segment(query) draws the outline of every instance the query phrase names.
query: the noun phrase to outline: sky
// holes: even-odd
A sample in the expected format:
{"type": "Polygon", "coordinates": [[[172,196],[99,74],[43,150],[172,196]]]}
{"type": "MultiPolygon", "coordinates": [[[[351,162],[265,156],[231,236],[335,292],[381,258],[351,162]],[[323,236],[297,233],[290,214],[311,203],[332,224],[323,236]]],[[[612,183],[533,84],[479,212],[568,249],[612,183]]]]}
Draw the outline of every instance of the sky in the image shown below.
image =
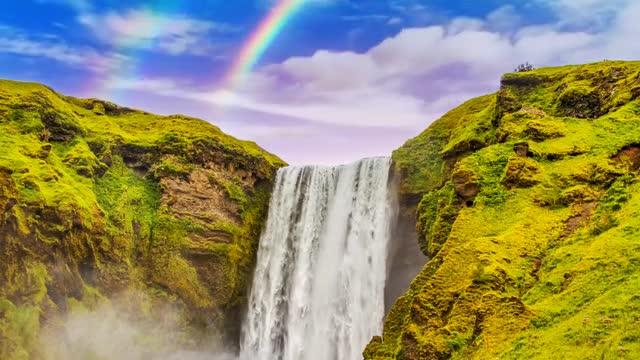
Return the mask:
{"type": "Polygon", "coordinates": [[[387,155],[416,135],[445,112],[471,98],[498,90],[501,75],[514,69],[520,63],[529,62],[538,67],[612,60],[638,60],[640,51],[640,0],[432,0],[233,0],[149,1],[137,0],[28,0],[6,2],[0,15],[0,78],[44,83],[59,92],[73,96],[98,98],[160,114],[182,114],[205,119],[235,137],[254,141],[292,164],[341,164],[365,157],[387,155]],[[260,42],[264,49],[240,72],[235,71],[253,35],[273,10],[287,2],[298,4],[281,21],[271,40],[260,42]]]}

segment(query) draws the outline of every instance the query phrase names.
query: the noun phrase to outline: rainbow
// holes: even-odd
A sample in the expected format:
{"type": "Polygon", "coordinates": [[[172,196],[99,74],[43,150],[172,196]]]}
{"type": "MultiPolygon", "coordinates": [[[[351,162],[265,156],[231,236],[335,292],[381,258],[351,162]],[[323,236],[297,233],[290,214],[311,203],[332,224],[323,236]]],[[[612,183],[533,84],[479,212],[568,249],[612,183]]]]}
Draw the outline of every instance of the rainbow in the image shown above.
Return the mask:
{"type": "MultiPolygon", "coordinates": [[[[258,25],[247,38],[228,70],[216,84],[216,90],[225,96],[232,96],[234,90],[238,89],[245,77],[254,67],[268,48],[285,27],[290,19],[306,0],[275,0],[277,1],[258,25]]],[[[128,45],[137,39],[123,36],[115,41],[114,51],[127,54],[129,60],[120,64],[116,64],[109,73],[108,77],[95,84],[86,84],[92,89],[91,93],[96,96],[118,102],[118,90],[122,85],[122,79],[135,79],[145,60],[137,50],[128,45]]],[[[146,41],[135,45],[139,49],[146,49],[154,45],[150,39],[146,41]]],[[[165,24],[155,24],[160,29],[165,24]]]]}
{"type": "Polygon", "coordinates": [[[228,90],[237,88],[245,77],[257,63],[269,46],[281,32],[289,20],[299,7],[303,4],[305,0],[278,0],[278,2],[249,37],[245,43],[224,79],[222,88],[228,90]]]}

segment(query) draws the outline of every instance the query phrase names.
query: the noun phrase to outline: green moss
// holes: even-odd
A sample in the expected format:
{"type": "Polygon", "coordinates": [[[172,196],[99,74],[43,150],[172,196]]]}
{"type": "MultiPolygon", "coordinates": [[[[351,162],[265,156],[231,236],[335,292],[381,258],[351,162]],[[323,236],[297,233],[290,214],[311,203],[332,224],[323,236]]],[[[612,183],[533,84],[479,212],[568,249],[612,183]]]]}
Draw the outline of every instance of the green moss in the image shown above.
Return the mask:
{"type": "Polygon", "coordinates": [[[59,326],[56,321],[68,311],[84,311],[94,309],[123,294],[133,294],[127,307],[151,316],[165,306],[184,310],[184,340],[195,339],[195,333],[207,327],[227,332],[226,317],[237,317],[229,310],[242,304],[255,257],[256,244],[266,210],[275,170],[285,163],[251,142],[237,140],[204,121],[183,116],[159,116],[94,99],[78,99],[62,96],[41,85],[0,80],[0,167],[0,348],[0,358],[33,358],[38,356],[36,342],[40,326],[59,326]],[[187,202],[175,203],[182,191],[195,198],[206,192],[212,212],[200,214],[188,208],[201,204],[187,202]],[[202,174],[225,180],[225,186],[202,181],[202,174]],[[218,190],[226,192],[218,199],[218,190]]]}
{"type": "Polygon", "coordinates": [[[640,318],[638,299],[638,239],[640,235],[637,212],[637,162],[640,158],[635,147],[640,141],[640,118],[637,79],[640,69],[639,62],[608,62],[547,69],[504,75],[499,93],[467,102],[437,121],[428,129],[393,154],[404,183],[403,191],[423,198],[416,212],[423,246],[435,240],[441,247],[386,316],[383,337],[374,339],[365,352],[365,359],[595,359],[608,358],[633,359],[640,346],[634,325],[640,318]],[[448,209],[466,195],[464,184],[473,183],[479,191],[473,200],[448,216],[448,209]],[[458,139],[471,134],[486,139],[481,146],[460,148],[458,139]],[[439,218],[447,217],[445,232],[433,231],[439,218]],[[490,126],[483,126],[488,107],[493,107],[490,126]]]}
{"type": "Polygon", "coordinates": [[[174,156],[168,156],[161,161],[158,165],[154,166],[154,176],[158,178],[167,177],[188,177],[190,173],[194,170],[195,166],[192,164],[186,163],[174,156]]]}
{"type": "Polygon", "coordinates": [[[460,200],[457,197],[451,182],[448,182],[442,189],[429,193],[423,198],[418,206],[418,214],[420,214],[418,221],[418,233],[420,234],[419,241],[422,251],[429,256],[436,255],[448,237],[459,210],[462,205],[460,200]]]}
{"type": "Polygon", "coordinates": [[[495,139],[490,130],[486,131],[491,125],[491,118],[496,96],[488,95],[468,101],[459,107],[451,111],[435,122],[419,136],[410,140],[402,147],[393,153],[393,159],[397,172],[403,176],[401,191],[408,194],[424,193],[441,187],[446,182],[454,163],[455,157],[466,152],[471,152],[492,143],[495,139]],[[443,153],[454,159],[442,158],[443,153]]]}
{"type": "Polygon", "coordinates": [[[93,107],[92,111],[97,115],[105,115],[106,111],[104,106],[102,103],[98,102],[96,102],[93,107]]]}
{"type": "Polygon", "coordinates": [[[518,157],[514,157],[509,160],[503,177],[501,181],[504,185],[511,187],[530,187],[541,182],[542,179],[540,166],[533,159],[518,157]]]}
{"type": "Polygon", "coordinates": [[[4,359],[26,360],[31,358],[30,353],[38,344],[38,335],[40,328],[40,310],[35,306],[17,306],[7,299],[0,298],[0,357],[4,359]]]}
{"type": "Polygon", "coordinates": [[[467,336],[456,332],[452,333],[447,341],[447,345],[451,352],[457,352],[463,349],[463,348],[467,346],[468,340],[469,340],[467,336]]]}
{"type": "Polygon", "coordinates": [[[247,198],[244,192],[240,186],[232,182],[227,182],[226,184],[225,182],[225,187],[230,198],[235,201],[242,205],[246,204],[247,202],[247,198]]]}
{"type": "MultiPolygon", "coordinates": [[[[550,250],[542,266],[540,282],[527,293],[525,299],[538,313],[536,324],[541,324],[523,334],[524,344],[516,348],[506,347],[503,357],[513,359],[526,357],[543,359],[552,356],[575,358],[599,357],[628,358],[637,351],[640,343],[633,341],[633,325],[640,309],[634,302],[638,300],[637,288],[638,284],[637,267],[640,263],[632,249],[636,246],[637,228],[637,218],[633,216],[636,199],[632,198],[617,210],[618,224],[610,227],[608,231],[594,232],[588,227],[574,235],[572,240],[550,250]],[[553,287],[546,284],[558,284],[553,287]]],[[[629,185],[628,191],[634,192],[638,185],[629,185]]],[[[598,204],[605,210],[609,205],[605,203],[598,204]]],[[[591,223],[600,221],[594,218],[591,223]]]]}

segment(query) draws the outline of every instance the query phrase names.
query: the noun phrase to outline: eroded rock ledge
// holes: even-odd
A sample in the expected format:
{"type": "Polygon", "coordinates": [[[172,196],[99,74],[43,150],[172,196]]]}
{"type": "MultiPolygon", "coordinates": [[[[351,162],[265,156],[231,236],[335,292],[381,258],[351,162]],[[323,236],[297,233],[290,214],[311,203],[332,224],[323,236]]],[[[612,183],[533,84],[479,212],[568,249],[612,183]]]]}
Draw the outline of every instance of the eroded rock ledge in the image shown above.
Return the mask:
{"type": "Polygon", "coordinates": [[[121,306],[132,320],[160,317],[167,308],[176,309],[180,316],[178,331],[184,335],[185,348],[198,347],[198,339],[215,333],[236,342],[240,326],[239,309],[244,304],[261,228],[266,215],[272,182],[276,169],[285,163],[254,144],[234,139],[204,121],[179,115],[162,117],[93,99],[85,100],[62,96],[41,85],[0,80],[0,211],[0,359],[38,358],[39,330],[60,326],[68,313],[93,310],[102,306],[121,306]]]}

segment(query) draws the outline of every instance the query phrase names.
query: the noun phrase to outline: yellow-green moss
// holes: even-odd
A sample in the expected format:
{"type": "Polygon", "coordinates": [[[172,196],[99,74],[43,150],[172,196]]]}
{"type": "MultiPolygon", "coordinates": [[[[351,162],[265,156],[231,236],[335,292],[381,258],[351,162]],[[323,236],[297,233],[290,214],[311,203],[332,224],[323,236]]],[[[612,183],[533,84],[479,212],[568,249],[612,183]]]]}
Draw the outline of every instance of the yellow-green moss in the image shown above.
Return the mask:
{"type": "Polygon", "coordinates": [[[403,191],[424,195],[417,216],[424,242],[437,241],[442,247],[413,282],[408,292],[395,303],[386,319],[382,338],[374,338],[365,351],[365,359],[631,359],[639,352],[640,338],[634,326],[640,319],[639,295],[638,200],[634,195],[639,189],[636,157],[640,156],[640,62],[605,62],[594,64],[545,69],[505,75],[499,93],[473,100],[452,111],[393,154],[404,181],[403,191]],[[460,173],[478,184],[479,192],[473,201],[461,207],[443,232],[427,231],[446,213],[447,205],[458,202],[450,182],[460,173]],[[458,146],[458,138],[486,127],[487,106],[493,107],[490,128],[475,137],[489,139],[452,156],[451,150],[458,146]]]}
{"type": "Polygon", "coordinates": [[[38,344],[38,335],[40,328],[40,309],[36,306],[31,305],[17,306],[7,299],[0,298],[0,358],[6,359],[27,360],[31,358],[30,355],[38,344]]]}
{"type": "Polygon", "coordinates": [[[451,111],[435,122],[419,136],[410,140],[402,147],[393,152],[393,159],[396,169],[403,177],[401,192],[408,194],[424,193],[439,188],[446,182],[451,170],[451,160],[463,154],[471,152],[494,142],[494,133],[491,129],[491,117],[495,104],[495,96],[489,95],[468,101],[459,107],[451,111]]]}
{"type": "Polygon", "coordinates": [[[452,183],[450,182],[441,189],[425,195],[418,206],[418,212],[420,215],[418,222],[419,243],[422,250],[426,255],[433,256],[438,252],[450,234],[452,225],[458,215],[459,209],[462,205],[455,192],[452,183]]]}
{"type": "Polygon", "coordinates": [[[0,80],[0,188],[0,320],[0,358],[38,358],[35,348],[41,318],[52,321],[70,310],[93,309],[120,293],[141,293],[153,300],[142,300],[134,308],[170,305],[186,309],[185,320],[191,331],[201,326],[213,326],[224,332],[227,319],[238,315],[229,311],[243,302],[248,280],[255,257],[256,245],[269,198],[270,185],[277,168],[284,165],[283,161],[252,143],[235,139],[207,122],[179,115],[165,117],[125,108],[100,100],[65,97],[42,85],[0,80]],[[171,209],[172,201],[165,184],[194,181],[190,176],[195,170],[218,174],[225,184],[200,184],[190,189],[196,193],[201,185],[226,192],[221,201],[228,214],[221,218],[201,219],[171,209]]]}

